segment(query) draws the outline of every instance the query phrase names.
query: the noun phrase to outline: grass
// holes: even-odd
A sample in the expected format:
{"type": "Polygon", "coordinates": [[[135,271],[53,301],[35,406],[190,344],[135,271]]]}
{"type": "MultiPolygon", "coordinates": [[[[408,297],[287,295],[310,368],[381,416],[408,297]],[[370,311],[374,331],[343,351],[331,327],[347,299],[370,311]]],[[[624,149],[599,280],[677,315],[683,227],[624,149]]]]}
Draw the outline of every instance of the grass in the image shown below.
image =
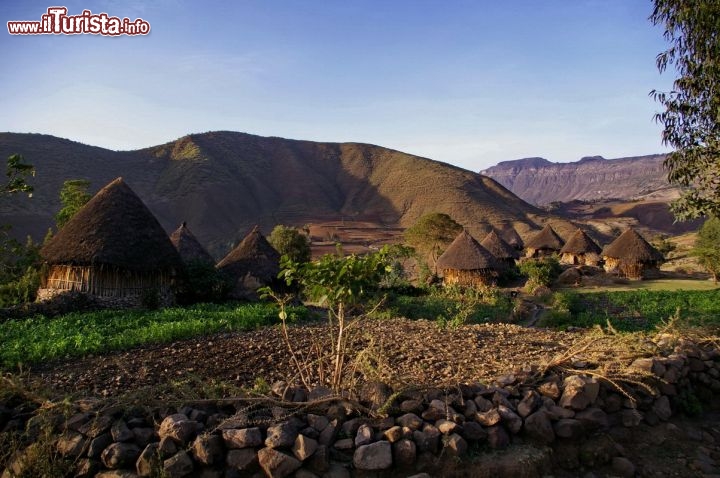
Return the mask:
{"type": "MultiPolygon", "coordinates": [[[[73,313],[53,318],[39,316],[0,323],[0,367],[9,369],[17,366],[130,348],[136,346],[155,343],[164,343],[224,331],[247,330],[276,323],[279,309],[275,304],[255,303],[251,304],[202,304],[184,308],[171,308],[154,311],[109,310],[84,313],[73,313]]],[[[308,310],[303,307],[290,307],[290,314],[300,318],[308,317],[308,310]]]]}
{"type": "Polygon", "coordinates": [[[708,280],[686,279],[656,279],[650,280],[633,281],[626,284],[619,284],[596,286],[574,289],[571,290],[581,293],[594,293],[604,291],[629,291],[640,290],[663,291],[678,291],[682,290],[693,291],[703,291],[716,290],[720,289],[720,285],[708,280]]]}
{"type": "Polygon", "coordinates": [[[691,326],[707,326],[716,327],[720,326],[720,289],[706,290],[662,290],[640,289],[624,291],[586,292],[582,293],[566,291],[554,293],[552,301],[552,310],[543,317],[538,325],[556,327],[576,326],[585,327],[611,324],[616,330],[630,332],[634,331],[651,330],[674,316],[691,326]]]}

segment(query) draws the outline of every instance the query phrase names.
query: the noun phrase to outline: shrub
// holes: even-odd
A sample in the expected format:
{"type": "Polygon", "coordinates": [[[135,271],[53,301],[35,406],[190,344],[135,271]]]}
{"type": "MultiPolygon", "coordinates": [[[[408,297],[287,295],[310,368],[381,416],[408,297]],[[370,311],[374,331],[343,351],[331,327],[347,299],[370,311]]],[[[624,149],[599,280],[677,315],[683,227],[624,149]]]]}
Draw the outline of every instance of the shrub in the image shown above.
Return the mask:
{"type": "Polygon", "coordinates": [[[528,278],[526,286],[530,291],[542,286],[549,287],[555,281],[562,271],[562,269],[556,257],[551,256],[538,259],[530,259],[521,263],[519,267],[520,273],[528,278]]]}

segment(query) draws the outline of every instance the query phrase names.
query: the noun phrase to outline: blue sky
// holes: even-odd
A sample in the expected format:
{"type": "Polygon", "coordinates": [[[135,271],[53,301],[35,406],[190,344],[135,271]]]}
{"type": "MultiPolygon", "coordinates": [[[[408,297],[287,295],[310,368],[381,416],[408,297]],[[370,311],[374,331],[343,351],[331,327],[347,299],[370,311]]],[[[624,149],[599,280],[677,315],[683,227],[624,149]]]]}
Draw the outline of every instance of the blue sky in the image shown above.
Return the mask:
{"type": "Polygon", "coordinates": [[[189,133],[224,130],[308,140],[370,142],[478,171],[504,160],[540,155],[554,161],[572,161],[586,155],[602,155],[608,158],[664,152],[659,127],[651,118],[661,108],[647,95],[651,89],[669,90],[673,74],[658,74],[654,58],[665,46],[661,30],[647,21],[653,5],[650,0],[541,0],[525,1],[457,0],[299,1],[261,0],[245,1],[135,0],[73,1],[49,3],[5,0],[0,5],[3,31],[0,35],[0,105],[0,131],[46,133],[112,149],[134,149],[167,142],[189,133]],[[73,15],[83,10],[149,21],[152,31],[146,36],[112,38],[93,35],[12,36],[3,25],[10,20],[39,20],[48,7],[60,3],[73,15]]]}

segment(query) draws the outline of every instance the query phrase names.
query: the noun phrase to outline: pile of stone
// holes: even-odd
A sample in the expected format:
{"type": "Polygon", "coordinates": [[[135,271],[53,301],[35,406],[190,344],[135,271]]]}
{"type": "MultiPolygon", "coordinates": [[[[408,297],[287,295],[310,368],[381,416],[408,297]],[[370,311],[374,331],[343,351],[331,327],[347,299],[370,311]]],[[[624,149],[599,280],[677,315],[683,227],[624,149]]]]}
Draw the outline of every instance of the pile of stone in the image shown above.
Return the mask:
{"type": "MultiPolygon", "coordinates": [[[[614,428],[632,428],[642,424],[657,425],[688,406],[688,396],[711,404],[720,389],[720,351],[683,341],[669,356],[637,359],[629,367],[648,378],[647,386],[629,386],[623,391],[590,373],[566,375],[550,374],[533,384],[505,375],[492,385],[464,384],[452,388],[394,392],[382,384],[368,384],[354,401],[332,396],[321,386],[309,392],[301,387],[274,386],[277,398],[258,403],[245,399],[197,402],[177,409],[172,407],[147,409],[113,407],[99,410],[99,404],[86,400],[75,404],[75,413],[66,419],[52,421],[59,435],[53,445],[59,454],[73,463],[75,476],[96,477],[166,476],[171,478],[191,476],[224,477],[260,475],[297,478],[359,476],[410,476],[419,472],[435,476],[481,476],[468,470],[482,462],[484,476],[511,476],[523,467],[524,476],[540,476],[558,467],[570,470],[610,466],[616,476],[635,476],[635,465],[613,444],[609,431],[614,428]],[[515,460],[500,464],[479,460],[485,452],[512,447],[529,445],[543,451],[530,460],[515,460]],[[472,451],[473,459],[462,460],[472,451]]],[[[32,428],[32,415],[25,407],[22,416],[6,406],[0,409],[0,426],[4,433],[32,428]]],[[[31,446],[11,459],[2,478],[22,474],[31,446]]]]}

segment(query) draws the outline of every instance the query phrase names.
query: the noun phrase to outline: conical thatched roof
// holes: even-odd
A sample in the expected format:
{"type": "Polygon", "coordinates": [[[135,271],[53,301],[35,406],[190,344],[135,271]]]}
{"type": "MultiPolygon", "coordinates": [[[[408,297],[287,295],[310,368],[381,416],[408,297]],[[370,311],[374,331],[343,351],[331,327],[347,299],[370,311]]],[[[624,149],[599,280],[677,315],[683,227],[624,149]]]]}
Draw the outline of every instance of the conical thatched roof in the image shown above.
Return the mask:
{"type": "Polygon", "coordinates": [[[227,273],[232,277],[241,278],[249,273],[253,276],[264,282],[270,282],[276,279],[279,272],[279,263],[280,255],[269,243],[259,230],[258,226],[255,226],[251,232],[231,251],[217,264],[217,268],[227,273]]]}
{"type": "Polygon", "coordinates": [[[519,234],[514,227],[510,227],[501,232],[501,238],[508,244],[512,247],[516,249],[524,249],[524,242],[519,234]]]}
{"type": "Polygon", "coordinates": [[[548,223],[542,230],[529,239],[525,246],[529,249],[542,249],[559,250],[564,246],[564,242],[548,223]]]}
{"type": "Polygon", "coordinates": [[[605,247],[602,253],[603,256],[617,259],[621,259],[629,262],[648,263],[665,261],[663,255],[658,251],[633,229],[629,228],[611,243],[605,247]]]}
{"type": "Polygon", "coordinates": [[[178,270],[181,266],[180,258],[161,225],[140,199],[121,178],[117,178],[102,189],[66,223],[41,251],[41,255],[48,264],[95,265],[107,265],[140,272],[178,270]]]}
{"type": "Polygon", "coordinates": [[[515,259],[519,257],[517,250],[516,250],[506,242],[493,230],[480,242],[480,245],[489,251],[492,255],[498,259],[515,259]]]}
{"type": "Polygon", "coordinates": [[[170,235],[170,240],[178,252],[184,263],[199,262],[210,264],[214,264],[214,259],[200,243],[187,226],[185,221],[170,235]]]}
{"type": "Polygon", "coordinates": [[[496,259],[489,251],[482,246],[464,229],[454,240],[443,254],[439,258],[437,262],[437,268],[441,270],[449,269],[466,270],[496,269],[498,266],[496,259]]]}
{"type": "Polygon", "coordinates": [[[562,248],[560,252],[562,253],[577,254],[584,254],[593,253],[600,254],[601,250],[598,244],[583,231],[578,228],[574,234],[562,248]]]}

